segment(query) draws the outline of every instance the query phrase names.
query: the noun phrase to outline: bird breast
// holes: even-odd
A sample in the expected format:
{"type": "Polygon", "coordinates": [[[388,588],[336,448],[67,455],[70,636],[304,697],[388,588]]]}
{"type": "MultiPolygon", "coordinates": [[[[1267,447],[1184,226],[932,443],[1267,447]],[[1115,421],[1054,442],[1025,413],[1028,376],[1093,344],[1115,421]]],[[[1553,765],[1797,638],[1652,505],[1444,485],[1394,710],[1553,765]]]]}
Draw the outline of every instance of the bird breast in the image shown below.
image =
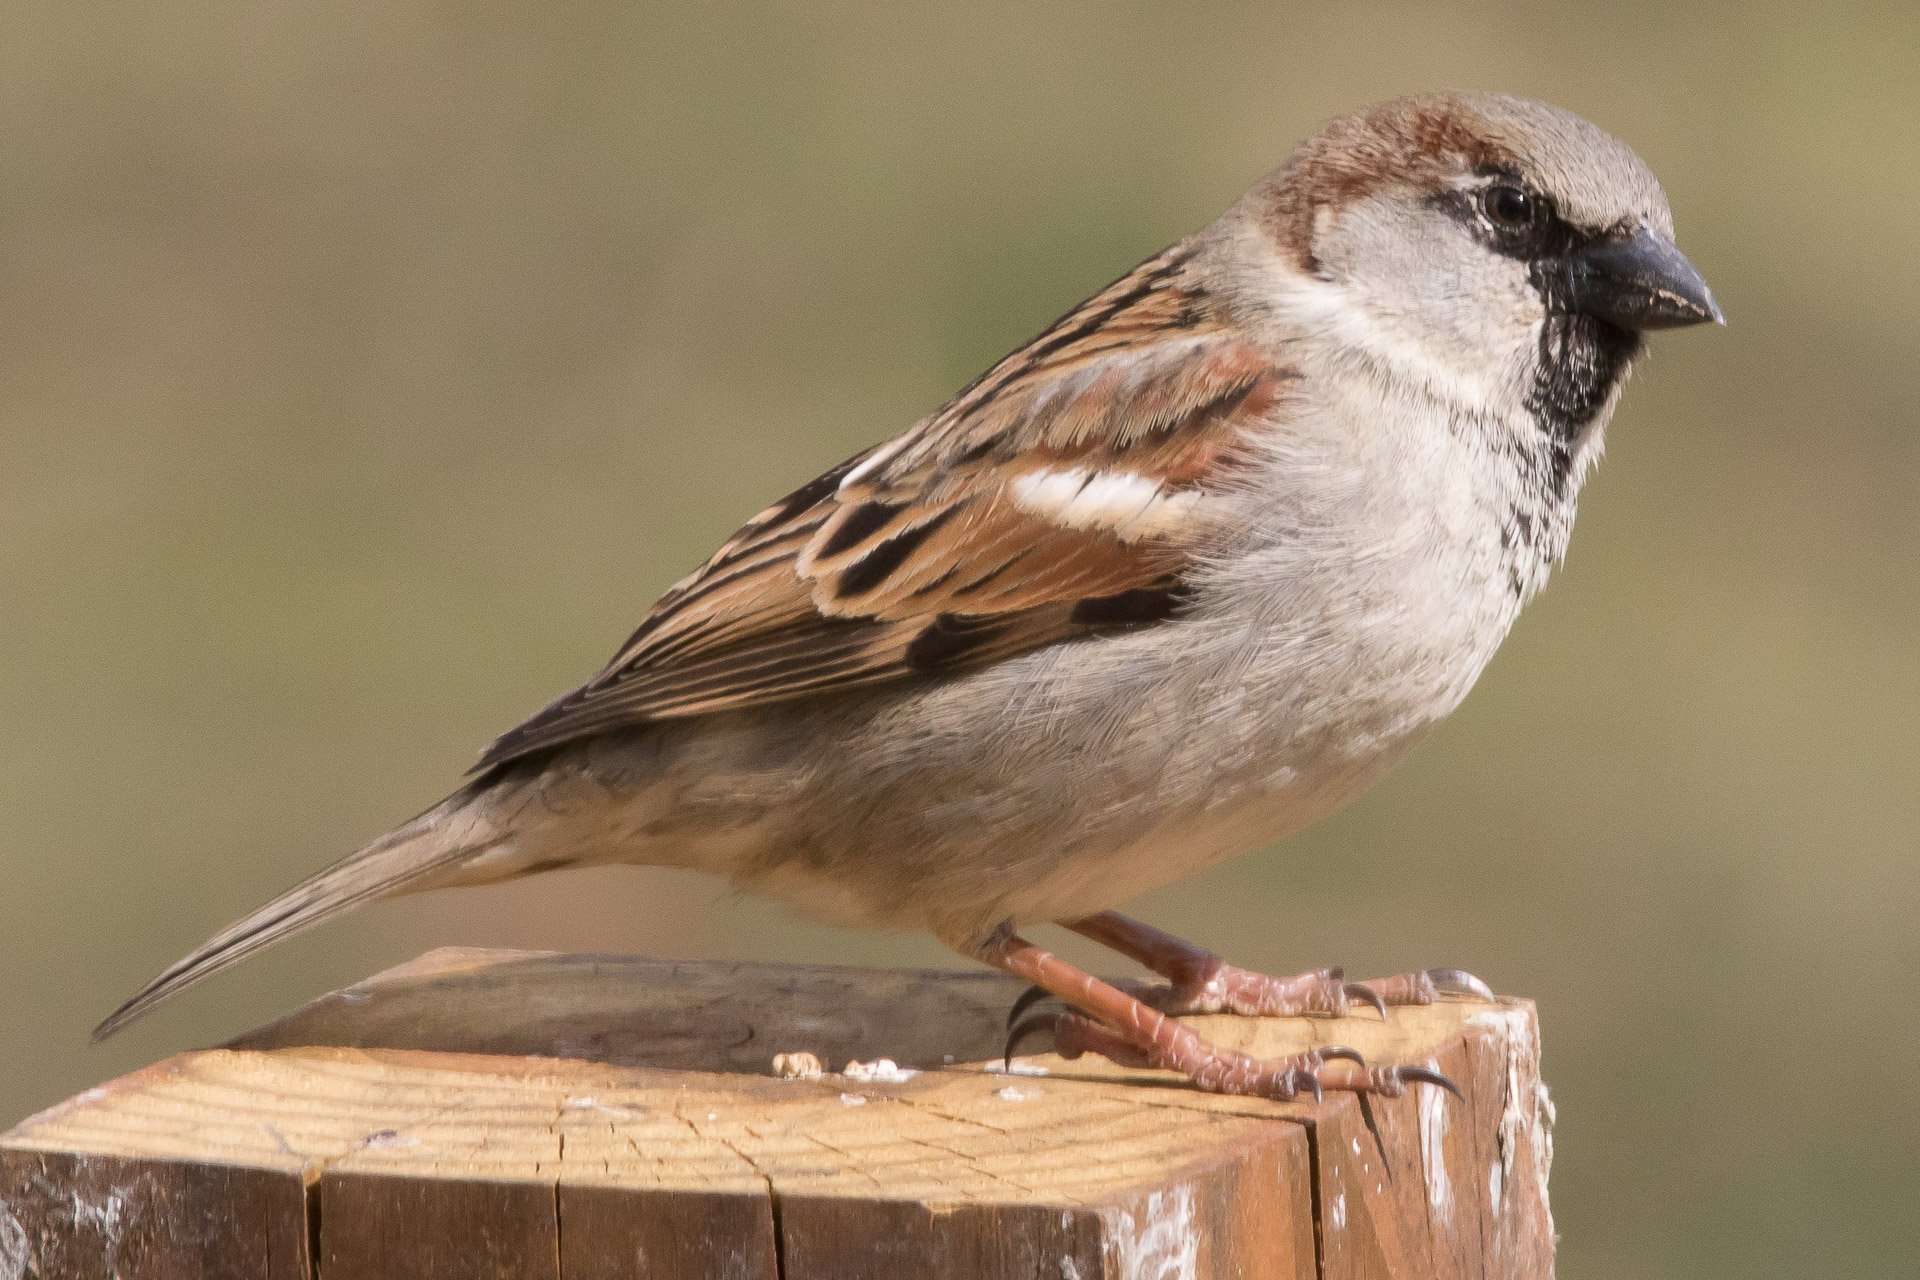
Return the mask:
{"type": "Polygon", "coordinates": [[[1034,651],[975,674],[828,709],[771,709],[742,740],[755,746],[713,790],[779,785],[782,798],[759,808],[784,815],[761,852],[725,859],[737,882],[839,921],[963,934],[1008,920],[1054,919],[1101,909],[1304,827],[1352,799],[1463,698],[1516,616],[1525,592],[1513,586],[1518,554],[1503,533],[1516,467],[1464,425],[1375,400],[1361,421],[1338,403],[1298,414],[1214,516],[1236,533],[1203,561],[1188,610],[1168,621],[1034,651]]]}

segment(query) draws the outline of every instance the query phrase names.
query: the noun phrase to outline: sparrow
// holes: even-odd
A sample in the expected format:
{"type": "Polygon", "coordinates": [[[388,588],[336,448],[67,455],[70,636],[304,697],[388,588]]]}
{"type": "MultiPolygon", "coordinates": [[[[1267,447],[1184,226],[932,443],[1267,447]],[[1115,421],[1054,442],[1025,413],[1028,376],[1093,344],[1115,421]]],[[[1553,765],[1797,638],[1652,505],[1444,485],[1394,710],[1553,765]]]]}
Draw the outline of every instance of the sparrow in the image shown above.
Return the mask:
{"type": "Polygon", "coordinates": [[[1550,105],[1499,94],[1433,92],[1335,119],[1207,227],[1152,257],[1070,311],[904,432],[839,464],[763,511],[656,603],[604,670],[491,743],[467,781],[440,803],[237,921],[154,979],[98,1027],[103,1038],[173,994],[272,943],[378,898],[607,862],[699,869],[843,926],[927,930],[955,950],[1020,978],[1072,1010],[1046,1019],[1059,1051],[1180,1072],[1208,1091],[1282,1098],[1331,1087],[1396,1095],[1415,1082],[1451,1086],[1427,1067],[1368,1064],[1337,1046],[1277,1061],[1214,1047],[1174,1014],[1193,1011],[1296,1016],[1488,994],[1469,974],[1439,968],[1360,985],[1327,968],[1284,978],[1253,973],[1114,911],[1129,898],[1300,830],[1350,801],[1458,704],[1566,548],[1578,495],[1646,331],[1724,320],[1705,282],[1678,250],[1663,189],[1635,152],[1585,120],[1550,105]],[[1107,945],[1168,980],[1150,992],[1103,982],[1027,941],[1019,930],[1050,921],[1107,945]]]}

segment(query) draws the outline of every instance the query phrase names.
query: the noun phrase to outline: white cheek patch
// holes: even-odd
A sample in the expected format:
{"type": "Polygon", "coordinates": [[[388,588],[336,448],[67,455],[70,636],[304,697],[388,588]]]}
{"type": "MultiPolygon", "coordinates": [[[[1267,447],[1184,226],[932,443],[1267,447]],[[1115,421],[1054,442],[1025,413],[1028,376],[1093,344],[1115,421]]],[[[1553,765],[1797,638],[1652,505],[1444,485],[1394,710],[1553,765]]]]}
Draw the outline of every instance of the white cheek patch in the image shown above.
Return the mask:
{"type": "Polygon", "coordinates": [[[1090,472],[1081,468],[1031,472],[1018,477],[1010,488],[1017,508],[1048,519],[1068,529],[1101,529],[1127,541],[1168,533],[1177,528],[1200,498],[1198,491],[1167,492],[1158,481],[1130,472],[1090,472]]]}
{"type": "Polygon", "coordinates": [[[1460,409],[1503,415],[1518,407],[1521,392],[1515,376],[1536,350],[1542,308],[1523,265],[1502,260],[1474,243],[1465,231],[1434,212],[1373,201],[1350,206],[1342,217],[1325,215],[1314,237],[1323,254],[1323,274],[1305,273],[1276,254],[1267,277],[1272,305],[1285,321],[1322,340],[1327,351],[1368,362],[1460,409]]]}
{"type": "Polygon", "coordinates": [[[1432,389],[1439,396],[1463,408],[1484,412],[1500,398],[1490,379],[1459,361],[1439,358],[1431,348],[1388,311],[1377,310],[1333,283],[1295,277],[1276,301],[1296,322],[1325,334],[1342,347],[1367,353],[1384,365],[1432,389]]]}

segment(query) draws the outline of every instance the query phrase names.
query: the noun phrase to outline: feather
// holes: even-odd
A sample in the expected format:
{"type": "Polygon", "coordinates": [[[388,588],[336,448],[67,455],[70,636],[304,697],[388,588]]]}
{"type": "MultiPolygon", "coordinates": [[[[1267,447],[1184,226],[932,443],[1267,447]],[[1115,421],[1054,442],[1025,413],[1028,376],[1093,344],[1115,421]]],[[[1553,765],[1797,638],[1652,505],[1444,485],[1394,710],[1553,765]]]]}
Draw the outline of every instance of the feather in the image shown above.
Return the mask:
{"type": "Polygon", "coordinates": [[[1204,547],[1203,503],[1229,479],[1248,448],[1248,426],[1270,415],[1292,374],[1231,333],[1217,302],[1186,275],[1190,249],[1178,246],[1147,262],[1051,326],[901,436],[840,465],[757,515],[703,567],[666,593],[606,669],[490,745],[477,768],[484,771],[575,739],[664,719],[772,703],[853,687],[974,670],[1030,649],[1164,620],[1188,599],[1181,577],[1204,547]]]}

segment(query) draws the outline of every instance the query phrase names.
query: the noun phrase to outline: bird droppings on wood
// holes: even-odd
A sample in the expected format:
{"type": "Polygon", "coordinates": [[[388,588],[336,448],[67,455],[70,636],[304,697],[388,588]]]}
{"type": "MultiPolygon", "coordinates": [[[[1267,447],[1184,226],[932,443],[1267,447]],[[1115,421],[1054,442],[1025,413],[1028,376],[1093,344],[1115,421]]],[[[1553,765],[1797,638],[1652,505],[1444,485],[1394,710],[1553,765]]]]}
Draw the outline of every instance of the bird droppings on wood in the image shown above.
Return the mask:
{"type": "Polygon", "coordinates": [[[418,1147],[421,1141],[418,1136],[402,1133],[389,1129],[376,1132],[368,1137],[365,1144],[368,1148],[411,1147],[418,1147]]]}
{"type": "Polygon", "coordinates": [[[1144,1210],[1138,1217],[1128,1208],[1109,1209],[1104,1215],[1109,1226],[1108,1249],[1115,1275],[1130,1280],[1199,1280],[1200,1239],[1195,1220],[1193,1188],[1183,1183],[1163,1192],[1149,1193],[1144,1210]]]}
{"type": "Polygon", "coordinates": [[[1530,1017],[1514,1017],[1515,1010],[1496,1008],[1476,1012],[1467,1019],[1467,1025],[1492,1031],[1505,1060],[1501,1112],[1496,1133],[1496,1152],[1488,1167],[1489,1196],[1498,1218],[1524,1145],[1536,1185],[1531,1189],[1545,1211],[1547,1181],[1552,1163],[1554,1108],[1548,1089],[1540,1077],[1538,1024],[1530,1017]]]}
{"type": "Polygon", "coordinates": [[[849,1061],[841,1073],[845,1079],[865,1083],[902,1083],[920,1074],[917,1069],[901,1067],[890,1058],[880,1058],[871,1062],[849,1061]]]}
{"type": "Polygon", "coordinates": [[[30,1244],[25,1230],[14,1216],[4,1208],[0,1208],[0,1280],[23,1280],[32,1261],[30,1254],[30,1244]]]}
{"type": "Polygon", "coordinates": [[[121,1236],[122,1220],[127,1208],[126,1193],[118,1187],[109,1189],[99,1200],[75,1193],[71,1198],[71,1213],[74,1226],[78,1229],[95,1231],[111,1245],[121,1236]]]}
{"type": "Polygon", "coordinates": [[[1451,1221],[1453,1205],[1452,1193],[1445,1157],[1448,1114],[1445,1095],[1438,1090],[1430,1089],[1421,1092],[1418,1105],[1420,1153],[1429,1206],[1442,1223],[1451,1221]]]}
{"type": "Polygon", "coordinates": [[[816,1054],[802,1051],[780,1053],[773,1056],[771,1067],[772,1073],[776,1078],[790,1080],[812,1080],[821,1078],[825,1073],[824,1065],[816,1054]]]}

